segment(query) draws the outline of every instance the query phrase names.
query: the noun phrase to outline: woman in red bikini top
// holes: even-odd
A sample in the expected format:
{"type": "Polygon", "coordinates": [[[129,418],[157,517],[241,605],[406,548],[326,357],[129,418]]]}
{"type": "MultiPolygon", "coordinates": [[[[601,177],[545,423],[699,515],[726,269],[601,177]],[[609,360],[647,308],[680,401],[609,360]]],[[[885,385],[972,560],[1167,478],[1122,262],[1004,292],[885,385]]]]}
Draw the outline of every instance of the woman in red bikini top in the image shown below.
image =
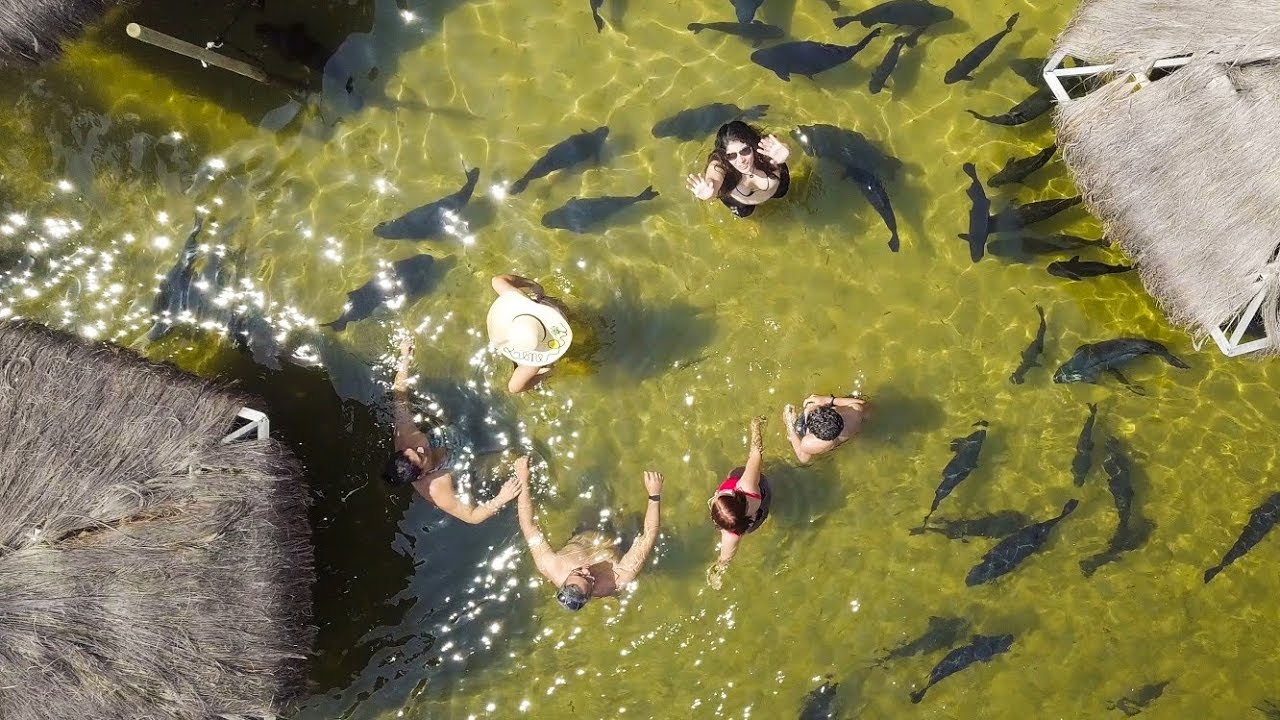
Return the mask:
{"type": "Polygon", "coordinates": [[[712,521],[721,530],[719,559],[708,571],[708,580],[714,588],[720,588],[720,578],[734,556],[743,535],[753,532],[762,525],[768,514],[772,491],[767,480],[761,473],[762,461],[762,444],[761,429],[765,421],[765,417],[757,417],[752,420],[750,451],[745,466],[735,469],[717,489],[715,494],[708,501],[712,521]]]}

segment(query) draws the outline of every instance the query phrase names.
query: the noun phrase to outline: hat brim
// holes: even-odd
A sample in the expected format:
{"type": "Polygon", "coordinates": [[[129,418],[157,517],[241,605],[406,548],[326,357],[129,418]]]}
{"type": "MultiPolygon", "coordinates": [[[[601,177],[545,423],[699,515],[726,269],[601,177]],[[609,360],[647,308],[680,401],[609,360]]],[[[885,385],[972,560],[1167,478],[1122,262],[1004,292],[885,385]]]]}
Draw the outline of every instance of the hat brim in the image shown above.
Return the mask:
{"type": "Polygon", "coordinates": [[[545,367],[562,357],[572,343],[572,330],[567,320],[559,310],[550,305],[536,302],[520,291],[502,293],[491,306],[487,318],[487,329],[490,343],[496,351],[520,365],[545,367]],[[507,344],[507,333],[512,322],[520,315],[532,315],[546,328],[546,334],[534,350],[512,349],[507,344]]]}

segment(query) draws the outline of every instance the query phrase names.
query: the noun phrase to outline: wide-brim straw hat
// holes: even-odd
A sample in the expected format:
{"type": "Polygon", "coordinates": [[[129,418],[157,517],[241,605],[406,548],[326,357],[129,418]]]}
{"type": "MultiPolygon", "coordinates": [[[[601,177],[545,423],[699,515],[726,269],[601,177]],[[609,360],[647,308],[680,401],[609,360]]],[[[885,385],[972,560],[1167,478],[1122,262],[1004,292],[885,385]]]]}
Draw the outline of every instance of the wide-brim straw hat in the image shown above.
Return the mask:
{"type": "Polygon", "coordinates": [[[490,344],[502,355],[520,365],[533,366],[547,366],[562,357],[572,343],[572,331],[567,320],[559,310],[548,304],[536,302],[523,293],[517,291],[500,294],[490,307],[487,318],[487,327],[490,344]]]}

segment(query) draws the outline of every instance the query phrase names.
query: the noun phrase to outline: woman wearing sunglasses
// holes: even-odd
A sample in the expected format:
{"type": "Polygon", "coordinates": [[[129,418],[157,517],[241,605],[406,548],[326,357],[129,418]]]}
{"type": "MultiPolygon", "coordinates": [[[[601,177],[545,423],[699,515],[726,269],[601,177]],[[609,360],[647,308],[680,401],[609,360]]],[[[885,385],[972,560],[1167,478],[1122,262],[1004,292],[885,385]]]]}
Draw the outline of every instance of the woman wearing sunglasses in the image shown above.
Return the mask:
{"type": "Polygon", "coordinates": [[[771,500],[771,489],[767,479],[761,474],[762,464],[762,427],[766,421],[764,417],[755,417],[751,422],[749,455],[745,466],[735,469],[717,488],[716,492],[708,501],[712,521],[720,530],[719,559],[708,569],[708,580],[713,588],[720,589],[721,577],[735,554],[743,536],[758,529],[767,517],[771,500]]]}
{"type": "Polygon", "coordinates": [[[688,176],[687,185],[696,198],[705,201],[717,196],[738,218],[745,218],[755,211],[755,207],[774,197],[783,197],[788,191],[790,179],[786,162],[790,153],[789,148],[772,135],[762,137],[759,131],[742,121],[733,121],[721,126],[716,135],[715,148],[708,158],[708,164],[703,174],[692,173],[688,176]]]}

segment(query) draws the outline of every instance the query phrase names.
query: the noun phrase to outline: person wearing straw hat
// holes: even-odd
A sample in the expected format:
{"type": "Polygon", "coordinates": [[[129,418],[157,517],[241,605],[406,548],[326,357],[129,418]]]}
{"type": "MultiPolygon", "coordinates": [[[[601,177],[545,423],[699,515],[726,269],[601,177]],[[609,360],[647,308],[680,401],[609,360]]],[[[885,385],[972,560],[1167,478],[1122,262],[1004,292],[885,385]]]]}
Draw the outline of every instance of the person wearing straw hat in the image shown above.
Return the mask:
{"type": "Polygon", "coordinates": [[[491,285],[498,297],[490,307],[487,318],[487,328],[490,341],[495,350],[516,364],[507,386],[510,393],[520,393],[535,387],[551,370],[551,365],[564,355],[572,342],[573,334],[565,315],[546,296],[541,284],[513,274],[503,274],[492,278],[491,285]]]}
{"type": "Polygon", "coordinates": [[[504,483],[493,498],[472,506],[457,495],[452,472],[452,457],[438,429],[426,434],[415,424],[410,407],[408,387],[410,366],[413,354],[413,341],[407,336],[401,340],[399,364],[393,383],[394,449],[383,470],[383,478],[392,488],[411,484],[419,494],[446,513],[469,524],[478,524],[494,516],[523,490],[522,481],[517,477],[504,483]]]}

